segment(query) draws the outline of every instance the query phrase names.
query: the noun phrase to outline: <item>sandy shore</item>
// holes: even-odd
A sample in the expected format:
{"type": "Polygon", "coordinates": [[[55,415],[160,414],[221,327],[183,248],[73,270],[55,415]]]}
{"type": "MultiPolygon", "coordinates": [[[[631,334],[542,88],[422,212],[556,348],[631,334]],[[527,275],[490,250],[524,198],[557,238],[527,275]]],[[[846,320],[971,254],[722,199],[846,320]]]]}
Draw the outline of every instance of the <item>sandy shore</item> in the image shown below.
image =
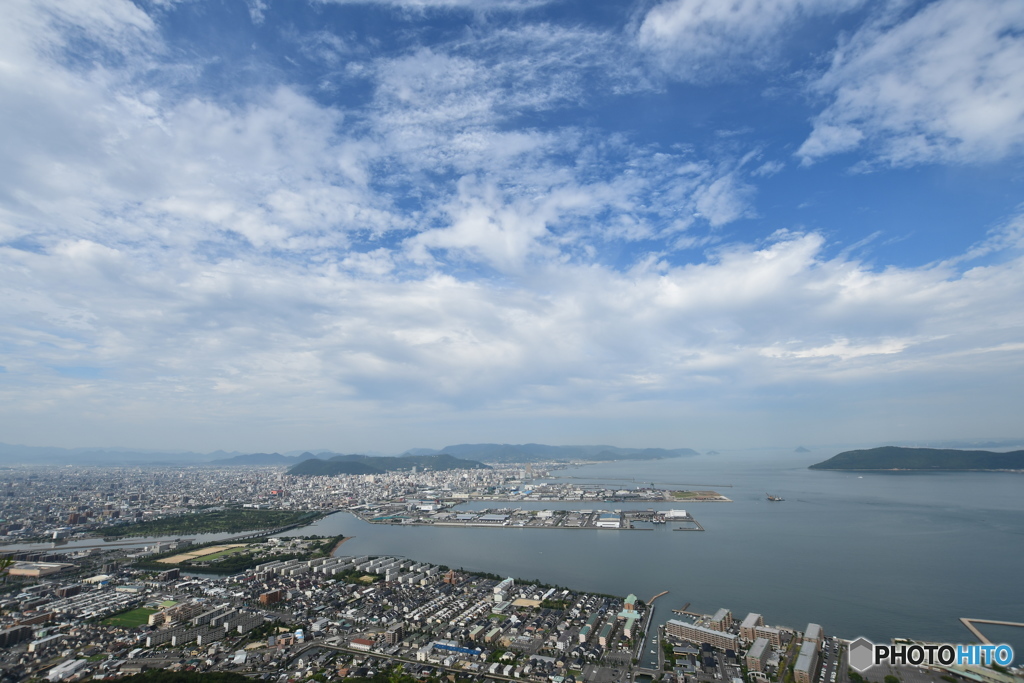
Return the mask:
{"type": "Polygon", "coordinates": [[[346,536],[339,541],[333,548],[329,556],[334,556],[338,551],[342,545],[347,541],[355,537],[351,536],[346,536]]]}

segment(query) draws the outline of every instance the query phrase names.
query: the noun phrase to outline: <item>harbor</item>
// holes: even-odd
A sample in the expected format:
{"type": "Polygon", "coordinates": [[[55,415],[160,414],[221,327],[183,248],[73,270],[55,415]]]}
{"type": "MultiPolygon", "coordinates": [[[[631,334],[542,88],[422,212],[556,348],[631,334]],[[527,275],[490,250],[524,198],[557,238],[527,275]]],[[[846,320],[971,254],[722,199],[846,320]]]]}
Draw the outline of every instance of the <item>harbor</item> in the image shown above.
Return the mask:
{"type": "Polygon", "coordinates": [[[533,510],[518,508],[492,508],[475,511],[407,511],[384,514],[355,514],[364,521],[373,524],[433,526],[446,527],[464,527],[599,530],[650,531],[658,525],[676,523],[687,524],[674,530],[704,531],[703,527],[687,510],[604,510],[600,509],[568,510],[561,509],[533,510]]]}

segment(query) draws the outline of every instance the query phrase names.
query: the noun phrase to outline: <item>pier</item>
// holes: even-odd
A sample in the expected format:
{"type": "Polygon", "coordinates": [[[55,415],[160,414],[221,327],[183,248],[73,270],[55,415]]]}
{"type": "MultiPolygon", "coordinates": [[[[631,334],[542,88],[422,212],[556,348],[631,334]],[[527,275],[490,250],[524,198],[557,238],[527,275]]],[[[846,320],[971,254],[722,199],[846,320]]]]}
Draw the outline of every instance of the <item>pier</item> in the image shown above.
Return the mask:
{"type": "Polygon", "coordinates": [[[960,620],[982,644],[989,645],[994,644],[976,628],[973,624],[985,624],[1001,626],[1007,626],[1024,628],[1024,623],[1006,621],[982,619],[960,618],[960,620]]]}

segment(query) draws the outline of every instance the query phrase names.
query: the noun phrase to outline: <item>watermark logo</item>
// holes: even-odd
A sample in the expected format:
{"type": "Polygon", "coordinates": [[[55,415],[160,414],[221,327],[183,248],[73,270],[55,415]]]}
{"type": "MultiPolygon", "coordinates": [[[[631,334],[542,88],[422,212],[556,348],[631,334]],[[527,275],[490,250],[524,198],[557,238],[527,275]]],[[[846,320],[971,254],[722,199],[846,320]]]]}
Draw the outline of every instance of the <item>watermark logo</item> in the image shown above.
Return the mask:
{"type": "Polygon", "coordinates": [[[897,665],[971,665],[990,666],[994,664],[1005,667],[1013,664],[1014,654],[1012,647],[1006,644],[992,645],[912,644],[897,643],[891,644],[875,644],[862,637],[851,642],[849,648],[849,666],[859,672],[863,672],[872,667],[883,663],[897,665]]]}

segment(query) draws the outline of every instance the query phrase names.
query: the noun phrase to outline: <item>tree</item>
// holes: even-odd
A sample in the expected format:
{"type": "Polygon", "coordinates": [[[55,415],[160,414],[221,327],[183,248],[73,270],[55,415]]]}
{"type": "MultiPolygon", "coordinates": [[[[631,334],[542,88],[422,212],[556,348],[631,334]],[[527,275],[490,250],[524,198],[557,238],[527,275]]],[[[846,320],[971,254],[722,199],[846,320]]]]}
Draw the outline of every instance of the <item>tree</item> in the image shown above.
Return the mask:
{"type": "Polygon", "coordinates": [[[415,679],[412,676],[405,673],[403,664],[399,664],[389,670],[387,678],[388,683],[414,683],[415,679]]]}

